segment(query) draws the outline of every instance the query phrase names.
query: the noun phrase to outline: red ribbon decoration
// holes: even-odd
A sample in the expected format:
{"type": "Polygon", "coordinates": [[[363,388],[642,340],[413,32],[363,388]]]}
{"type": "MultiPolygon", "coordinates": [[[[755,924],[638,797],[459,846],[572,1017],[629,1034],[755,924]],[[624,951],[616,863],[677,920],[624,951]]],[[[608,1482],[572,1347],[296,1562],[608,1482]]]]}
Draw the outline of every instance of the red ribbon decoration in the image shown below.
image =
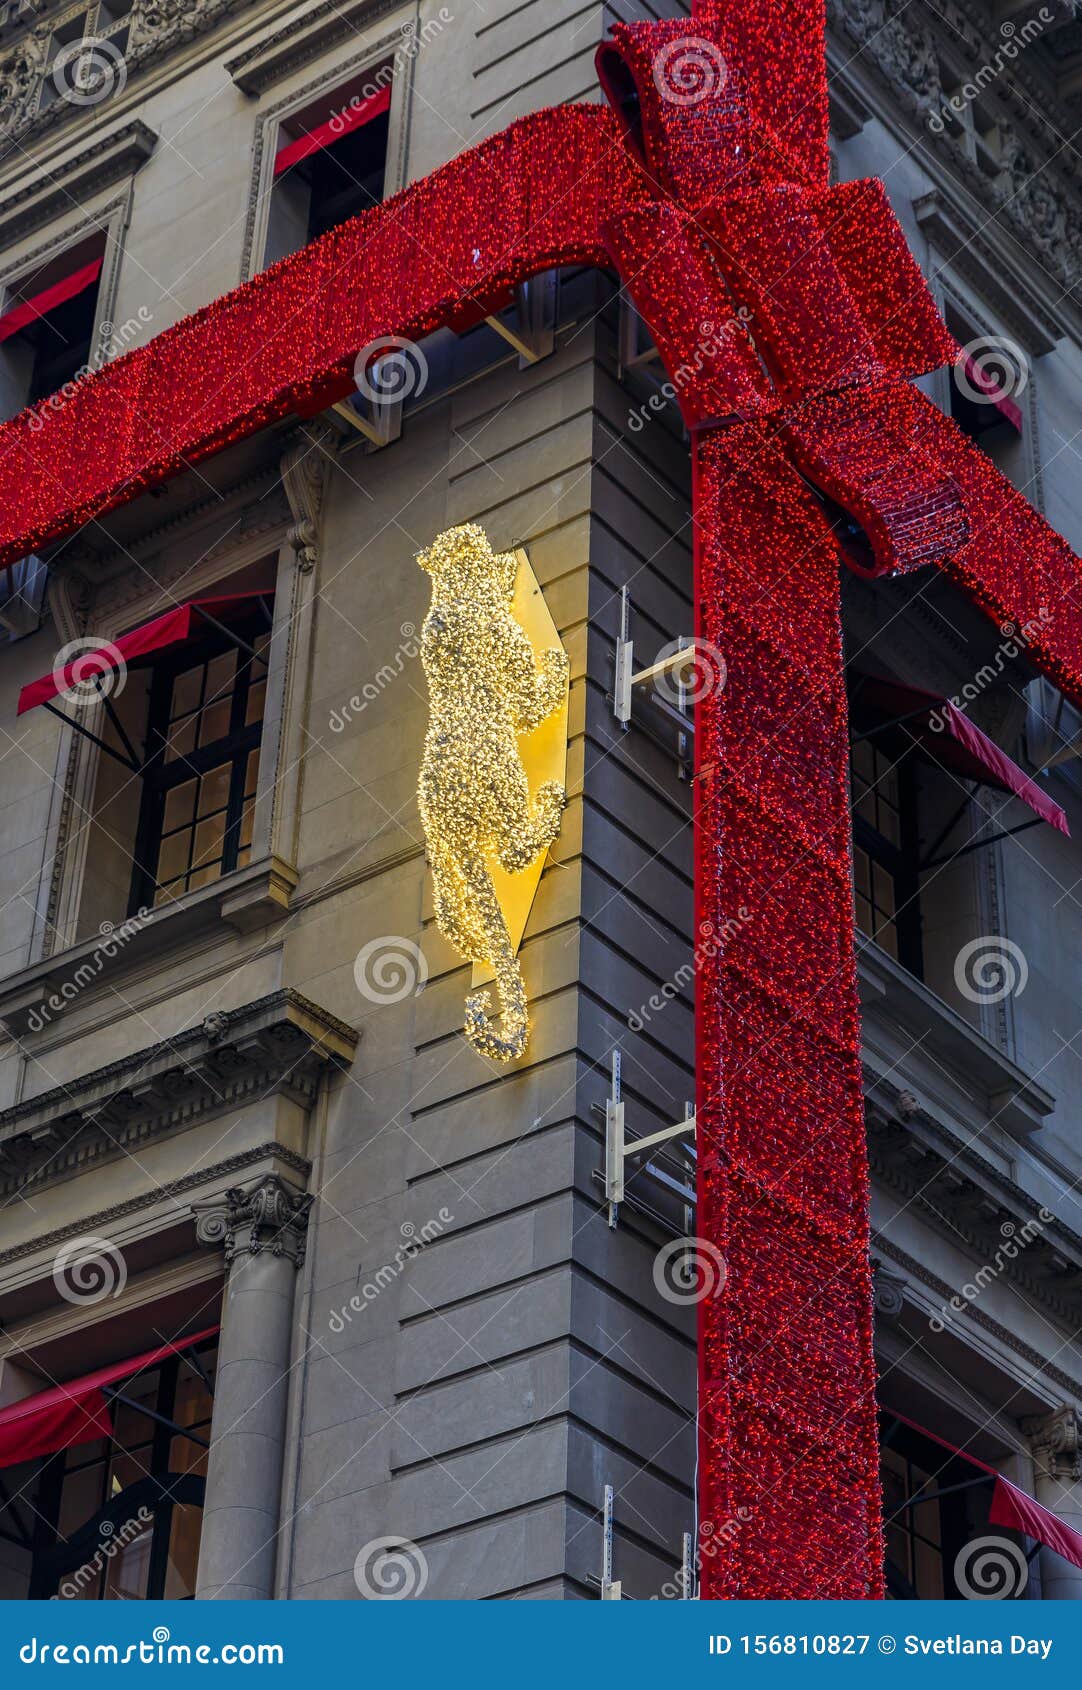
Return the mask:
{"type": "Polygon", "coordinates": [[[514,283],[553,266],[614,263],[657,340],[693,437],[696,633],[724,654],[728,682],[697,705],[696,900],[703,961],[698,980],[699,1232],[727,1258],[725,1289],[701,1305],[700,1548],[704,1597],[880,1597],[883,1587],[859,1024],[854,963],[847,725],[838,586],[839,544],[814,487],[863,525],[874,575],[934,564],[946,570],[995,621],[1034,626],[1030,656],[1082,705],[1082,625],[1079,560],[983,455],[909,381],[958,357],[878,181],[829,185],[823,0],[697,0],[690,21],[615,27],[598,69],[615,112],[571,106],[526,118],[85,380],[60,407],[41,406],[0,428],[0,564],[21,556],[290,411],[311,414],[352,390],[354,360],[389,334],[418,338],[444,324],[461,329],[503,307],[514,283]]]}

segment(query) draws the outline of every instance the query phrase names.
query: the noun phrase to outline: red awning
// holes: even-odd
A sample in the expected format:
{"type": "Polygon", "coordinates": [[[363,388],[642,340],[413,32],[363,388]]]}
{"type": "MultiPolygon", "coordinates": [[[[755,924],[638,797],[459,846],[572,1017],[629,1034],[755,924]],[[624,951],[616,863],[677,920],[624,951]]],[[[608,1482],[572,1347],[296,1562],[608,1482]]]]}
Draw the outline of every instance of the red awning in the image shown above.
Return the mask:
{"type": "Polygon", "coordinates": [[[355,104],[350,103],[345,109],[297,140],[283,146],[275,157],[274,174],[276,178],[285,171],[312,154],[334,144],[348,134],[379,117],[390,108],[391,90],[389,85],[355,104]]]}
{"type": "Polygon", "coordinates": [[[1002,415],[1020,435],[1023,431],[1023,416],[1020,408],[1000,387],[997,382],[972,355],[964,351],[959,362],[966,378],[973,389],[984,396],[1002,415]]]}
{"type": "Polygon", "coordinates": [[[90,287],[99,278],[103,260],[99,258],[30,298],[13,306],[0,317],[0,343],[22,330],[31,323],[90,287]]]}
{"type": "Polygon", "coordinates": [[[250,592],[231,596],[201,598],[181,605],[96,650],[83,652],[62,670],[49,673],[26,685],[20,693],[17,711],[18,716],[61,695],[76,685],[125,667],[132,668],[165,648],[187,641],[207,615],[217,621],[227,621],[260,599],[271,600],[271,592],[250,592]]]}
{"type": "Polygon", "coordinates": [[[163,1360],[213,1335],[220,1329],[215,1325],[191,1336],[177,1340],[57,1386],[41,1391],[0,1410],[0,1469],[112,1435],[111,1409],[103,1388],[150,1370],[163,1360]]]}
{"type": "Polygon", "coordinates": [[[957,1448],[943,1438],[894,1410],[884,1409],[883,1413],[904,1424],[984,1473],[995,1482],[989,1513],[989,1524],[1016,1530],[1049,1548],[1082,1570],[1082,1535],[979,1458],[957,1448]]]}
{"type": "Polygon", "coordinates": [[[1046,793],[956,706],[946,699],[918,688],[881,678],[866,677],[858,695],[900,722],[932,759],[964,779],[980,782],[1020,798],[1038,817],[1067,836],[1070,832],[1064,810],[1046,793]]]}

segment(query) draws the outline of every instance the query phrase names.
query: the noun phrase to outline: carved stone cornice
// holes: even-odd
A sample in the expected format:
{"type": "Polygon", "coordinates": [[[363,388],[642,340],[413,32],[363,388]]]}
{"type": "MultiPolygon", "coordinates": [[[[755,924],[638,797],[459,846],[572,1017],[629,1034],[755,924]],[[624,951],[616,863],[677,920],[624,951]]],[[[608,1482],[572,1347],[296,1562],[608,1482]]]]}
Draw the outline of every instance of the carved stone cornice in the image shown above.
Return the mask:
{"type": "Polygon", "coordinates": [[[342,40],[356,37],[360,29],[390,12],[403,9],[401,0],[317,0],[316,4],[299,17],[293,16],[271,33],[225,61],[225,68],[241,91],[256,96],[308,63],[342,40]]]}
{"type": "Polygon", "coordinates": [[[298,568],[306,574],[313,569],[318,559],[320,517],[329,461],[333,459],[337,437],[336,432],[325,423],[316,423],[300,432],[289,444],[280,461],[281,479],[294,521],[287,537],[296,555],[298,568]]]}
{"type": "Polygon", "coordinates": [[[135,117],[104,136],[94,131],[77,151],[44,169],[27,168],[6,192],[0,193],[0,248],[6,248],[61,212],[69,212],[72,206],[85,204],[93,195],[135,175],[154,150],[158,136],[146,123],[135,117]]]}
{"type": "Polygon", "coordinates": [[[1031,1444],[1035,1461],[1041,1476],[1060,1482],[1078,1483],[1082,1478],[1082,1420],[1075,1406],[1065,1405],[1044,1417],[1028,1417],[1022,1421],[1022,1429],[1031,1444]]]}
{"type": "MultiPolygon", "coordinates": [[[[969,1303],[960,1317],[982,1328],[1007,1350],[1021,1358],[1032,1369],[1033,1383],[1056,1385],[1082,1401],[1082,1381],[1066,1373],[1043,1353],[1027,1343],[986,1313],[979,1303],[969,1303]]],[[[929,1270],[927,1266],[880,1235],[876,1240],[876,1248],[915,1280],[933,1291],[938,1300],[946,1305],[955,1294],[955,1289],[929,1270]]]]}
{"type": "Polygon", "coordinates": [[[192,1204],[196,1220],[196,1239],[203,1247],[223,1247],[227,1268],[239,1257],[251,1257],[265,1253],[288,1258],[297,1269],[304,1263],[309,1212],[314,1201],[313,1197],[288,1184],[275,1174],[268,1174],[250,1187],[231,1187],[219,1196],[204,1199],[192,1204]]]}
{"type": "Polygon", "coordinates": [[[294,1171],[300,1180],[306,1180],[312,1167],[308,1160],[283,1144],[273,1141],[256,1146],[174,1181],[149,1185],[145,1191],[118,1204],[84,1215],[62,1227],[38,1234],[16,1245],[0,1251],[0,1265],[6,1265],[42,1252],[54,1251],[68,1239],[99,1233],[108,1229],[110,1224],[155,1207],[163,1201],[187,1197],[191,1192],[224,1179],[237,1176],[269,1161],[294,1171]]]}
{"type": "MultiPolygon", "coordinates": [[[[85,115],[86,105],[61,97],[42,104],[42,89],[54,63],[50,53],[51,24],[44,21],[34,24],[0,59],[0,160],[17,156],[25,136],[47,131],[75,115],[85,115]]],[[[209,31],[235,13],[254,4],[256,0],[135,0],[124,23],[127,37],[123,50],[124,75],[127,82],[180,46],[209,31]]]]}
{"type": "Polygon", "coordinates": [[[1063,138],[1074,130],[1066,111],[1056,108],[1054,79],[1040,77],[1024,63],[1025,50],[1017,51],[982,88],[980,99],[1003,113],[1001,146],[994,175],[970,158],[945,124],[928,125],[950,98],[941,81],[940,61],[958,61],[975,71],[1006,53],[1003,36],[993,34],[992,20],[976,0],[947,0],[948,16],[918,2],[898,9],[891,0],[828,0],[828,18],[840,50],[833,51],[834,73],[855,87],[865,75],[886,89],[900,115],[921,127],[926,156],[944,167],[1039,266],[1080,306],[1079,278],[1082,273],[1082,220],[1076,193],[1077,170],[1063,138]]]}
{"type": "MultiPolygon", "coordinates": [[[[880,1099],[889,1089],[880,1082],[876,1085],[877,1098],[865,1102],[869,1160],[874,1176],[905,1197],[907,1204],[952,1244],[968,1246],[978,1264],[995,1263],[995,1276],[1016,1283],[1075,1328],[1082,1320],[1082,1237],[1039,1205],[1032,1196],[992,1166],[966,1142],[918,1110],[904,1118],[880,1099]]],[[[876,1245],[886,1247],[886,1238],[877,1234],[876,1245]]],[[[958,1286],[947,1291],[948,1300],[958,1292],[958,1286]]]]}
{"type": "Polygon", "coordinates": [[[0,1112],[0,1196],[14,1196],[67,1177],[208,1118],[280,1093],[308,1110],[316,1098],[321,1070],[327,1062],[349,1063],[360,1036],[346,1024],[292,990],[281,990],[235,1010],[215,1012],[203,1024],[0,1112]]]}

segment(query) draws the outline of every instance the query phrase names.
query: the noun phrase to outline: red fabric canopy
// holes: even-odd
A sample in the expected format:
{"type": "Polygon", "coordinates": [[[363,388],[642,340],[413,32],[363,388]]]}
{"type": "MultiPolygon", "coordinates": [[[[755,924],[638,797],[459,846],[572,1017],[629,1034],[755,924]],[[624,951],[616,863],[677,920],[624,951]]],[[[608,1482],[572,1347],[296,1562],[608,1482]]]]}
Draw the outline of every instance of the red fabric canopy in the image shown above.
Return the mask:
{"type": "Polygon", "coordinates": [[[989,1524],[1016,1530],[1048,1547],[1082,1570],[1082,1535],[979,1458],[957,1448],[946,1440],[896,1411],[887,1409],[885,1413],[986,1474],[995,1482],[989,1513],[989,1524]]]}
{"type": "Polygon", "coordinates": [[[103,260],[99,258],[30,298],[15,305],[0,317],[0,344],[36,320],[91,286],[99,278],[103,260]]]}
{"type": "Polygon", "coordinates": [[[344,110],[295,141],[282,147],[275,156],[274,171],[275,177],[312,154],[335,143],[349,133],[375,119],[388,110],[392,91],[388,85],[355,105],[351,104],[344,110]]]}
{"type": "Polygon", "coordinates": [[[49,673],[26,685],[20,693],[17,711],[19,715],[60,695],[77,685],[125,667],[131,668],[165,648],[187,641],[198,626],[200,613],[204,611],[216,620],[227,620],[259,599],[272,599],[271,592],[250,592],[231,596],[201,598],[181,605],[112,642],[97,649],[81,653],[61,670],[49,673]]]}
{"type": "Polygon", "coordinates": [[[187,1338],[180,1339],[42,1391],[0,1409],[0,1469],[113,1434],[110,1407],[103,1387],[147,1371],[165,1359],[215,1334],[220,1329],[215,1325],[187,1338]]]}
{"type": "Polygon", "coordinates": [[[989,400],[1019,434],[1023,433],[1023,416],[1020,408],[999,386],[995,379],[986,372],[977,360],[964,351],[960,361],[966,377],[973,388],[989,400]]]}
{"type": "Polygon", "coordinates": [[[897,718],[908,718],[904,725],[930,757],[965,779],[980,782],[1020,798],[1039,818],[1069,837],[1069,829],[1064,810],[1050,797],[952,702],[919,688],[880,678],[866,678],[858,695],[897,718]]]}

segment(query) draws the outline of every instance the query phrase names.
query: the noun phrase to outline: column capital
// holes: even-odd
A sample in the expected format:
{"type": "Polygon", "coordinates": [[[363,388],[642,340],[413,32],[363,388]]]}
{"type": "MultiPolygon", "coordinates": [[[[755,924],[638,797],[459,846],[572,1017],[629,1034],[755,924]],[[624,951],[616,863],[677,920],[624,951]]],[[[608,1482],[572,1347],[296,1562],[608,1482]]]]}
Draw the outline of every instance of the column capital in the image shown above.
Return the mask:
{"type": "Polygon", "coordinates": [[[1046,1415],[1025,1418],[1022,1423],[1023,1430],[1032,1447],[1035,1461],[1043,1476],[1062,1482],[1077,1482],[1082,1480],[1082,1420],[1077,1409],[1070,1405],[1064,1405],[1046,1415]]]}
{"type": "Polygon", "coordinates": [[[197,1243],[210,1247],[223,1247],[227,1267],[239,1256],[255,1256],[265,1252],[278,1256],[287,1256],[298,1269],[305,1257],[308,1216],[314,1199],[274,1174],[267,1174],[248,1187],[232,1187],[216,1197],[200,1200],[193,1204],[197,1243]]]}

